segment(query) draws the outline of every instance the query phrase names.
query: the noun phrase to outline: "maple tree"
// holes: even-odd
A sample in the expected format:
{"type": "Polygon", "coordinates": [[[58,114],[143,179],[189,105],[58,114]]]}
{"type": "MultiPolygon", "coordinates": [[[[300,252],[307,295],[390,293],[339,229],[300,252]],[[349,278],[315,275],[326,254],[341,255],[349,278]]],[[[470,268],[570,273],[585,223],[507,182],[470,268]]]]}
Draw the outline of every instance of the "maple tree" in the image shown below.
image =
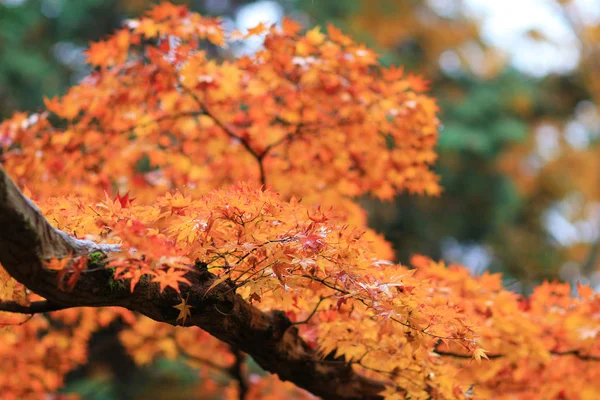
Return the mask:
{"type": "Polygon", "coordinates": [[[470,276],[466,269],[415,255],[410,266],[393,264],[390,245],[366,226],[366,215],[354,198],[367,193],[388,200],[401,191],[439,196],[438,178],[432,171],[439,125],[436,102],[424,93],[427,83],[399,68],[379,66],[375,53],[331,26],[302,33],[299,24],[286,19],[280,27],[261,24],[247,32],[225,32],[218,21],[165,2],[102,41],[91,44],[86,56],[94,71],[64,96],[46,100],[47,112],[16,115],[0,125],[2,168],[0,172],[0,271],[1,365],[0,390],[6,398],[41,398],[60,389],[65,374],[86,360],[86,346],[93,332],[117,319],[129,326],[119,337],[136,362],[143,364],[159,357],[183,357],[191,363],[230,375],[229,387],[220,389],[210,374],[204,374],[203,390],[222,390],[224,398],[301,398],[352,399],[549,398],[590,399],[597,397],[600,374],[600,296],[585,286],[577,285],[575,297],[569,284],[544,283],[526,298],[504,289],[499,275],[470,276]],[[210,50],[258,35],[266,35],[264,48],[253,55],[217,61],[208,56],[210,50]],[[250,380],[245,377],[244,353],[272,375],[250,380]]]}

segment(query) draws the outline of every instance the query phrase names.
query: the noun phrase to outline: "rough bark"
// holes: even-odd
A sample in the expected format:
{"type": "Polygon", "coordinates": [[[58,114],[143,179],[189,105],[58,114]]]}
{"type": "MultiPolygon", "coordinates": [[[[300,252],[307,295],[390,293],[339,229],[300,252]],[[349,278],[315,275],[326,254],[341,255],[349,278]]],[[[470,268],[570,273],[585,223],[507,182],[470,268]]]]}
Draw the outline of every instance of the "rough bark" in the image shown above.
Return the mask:
{"type": "MultiPolygon", "coordinates": [[[[71,291],[58,290],[56,272],[44,268],[44,260],[54,257],[59,258],[69,255],[85,256],[98,251],[106,253],[117,250],[115,246],[100,245],[90,241],[76,239],[52,226],[33,203],[23,195],[0,166],[0,262],[11,276],[31,290],[45,297],[47,301],[36,302],[27,308],[14,303],[0,303],[0,310],[27,313],[45,312],[74,307],[120,306],[140,313],[157,321],[175,325],[178,312],[173,306],[180,302],[181,297],[173,291],[158,292],[158,284],[140,281],[134,292],[109,285],[110,274],[103,270],[82,274],[71,291]]],[[[193,285],[182,287],[181,294],[193,306],[194,312],[186,321],[186,326],[198,326],[231,346],[252,356],[262,368],[324,399],[380,399],[384,383],[360,375],[342,360],[324,359],[300,337],[298,330],[282,312],[263,312],[240,297],[226,281],[207,291],[216,277],[200,264],[199,269],[185,276],[193,285]]]]}

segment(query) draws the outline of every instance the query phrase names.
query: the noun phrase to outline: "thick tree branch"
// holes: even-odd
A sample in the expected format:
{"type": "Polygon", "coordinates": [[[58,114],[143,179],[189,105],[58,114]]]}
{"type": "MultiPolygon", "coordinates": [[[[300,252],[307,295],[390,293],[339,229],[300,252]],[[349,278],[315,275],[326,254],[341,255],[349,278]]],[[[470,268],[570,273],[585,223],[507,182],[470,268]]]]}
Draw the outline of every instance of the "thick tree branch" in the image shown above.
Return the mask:
{"type": "MultiPolygon", "coordinates": [[[[12,304],[4,304],[5,309],[12,307],[15,312],[32,312],[36,310],[81,307],[121,306],[161,322],[177,325],[178,311],[173,307],[181,301],[180,295],[169,289],[161,294],[156,283],[140,282],[132,293],[126,288],[115,288],[110,285],[111,274],[106,270],[91,271],[81,276],[70,292],[58,290],[56,272],[45,268],[44,261],[50,258],[61,258],[65,256],[85,256],[98,251],[105,253],[117,250],[117,246],[100,245],[90,241],[80,240],[52,227],[35,205],[20,192],[0,166],[0,262],[9,274],[28,288],[46,298],[47,302],[34,303],[27,311],[12,304]]],[[[223,282],[208,290],[217,278],[204,267],[185,276],[193,285],[183,287],[181,296],[185,296],[195,312],[186,321],[186,326],[198,326],[222,341],[251,356],[264,370],[277,374],[281,379],[290,381],[316,395],[328,399],[382,399],[383,383],[357,374],[348,363],[321,363],[322,357],[300,337],[298,330],[282,312],[265,313],[245,301],[241,296],[237,295],[229,283],[223,282]]]]}

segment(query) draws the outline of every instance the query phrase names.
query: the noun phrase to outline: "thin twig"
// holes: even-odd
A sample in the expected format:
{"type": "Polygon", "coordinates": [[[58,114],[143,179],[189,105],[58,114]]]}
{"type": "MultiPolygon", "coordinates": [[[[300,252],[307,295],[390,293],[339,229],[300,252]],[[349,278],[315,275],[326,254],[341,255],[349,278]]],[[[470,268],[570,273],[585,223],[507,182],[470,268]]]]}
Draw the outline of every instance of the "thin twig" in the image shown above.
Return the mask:
{"type": "Polygon", "coordinates": [[[301,321],[292,322],[292,325],[297,325],[304,324],[308,323],[313,316],[314,316],[318,309],[318,308],[323,301],[333,296],[334,295],[330,295],[325,297],[321,297],[312,311],[308,316],[307,318],[301,321]]]}

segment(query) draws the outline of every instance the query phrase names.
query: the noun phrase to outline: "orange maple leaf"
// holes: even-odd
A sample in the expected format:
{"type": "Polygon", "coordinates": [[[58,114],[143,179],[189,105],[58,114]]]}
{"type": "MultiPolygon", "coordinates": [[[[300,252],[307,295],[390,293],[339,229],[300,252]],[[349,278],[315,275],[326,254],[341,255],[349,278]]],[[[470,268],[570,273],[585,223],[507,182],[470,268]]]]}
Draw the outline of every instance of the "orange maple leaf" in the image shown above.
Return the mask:
{"type": "Polygon", "coordinates": [[[268,30],[268,27],[263,23],[265,22],[260,22],[259,24],[252,28],[248,29],[248,31],[244,38],[246,38],[257,35],[260,35],[264,33],[268,30]]]}
{"type": "Polygon", "coordinates": [[[68,264],[71,260],[71,257],[65,257],[60,259],[54,258],[47,260],[44,265],[46,269],[57,271],[63,270],[68,264]]]}
{"type": "Polygon", "coordinates": [[[302,28],[302,25],[288,17],[287,17],[282,20],[282,28],[284,33],[289,36],[293,36],[297,34],[302,28]]]}
{"type": "Polygon", "coordinates": [[[176,292],[180,293],[179,283],[182,282],[191,285],[191,283],[184,276],[187,272],[185,271],[177,270],[174,268],[170,268],[166,271],[160,270],[155,273],[156,275],[152,280],[152,282],[158,282],[160,286],[160,292],[162,293],[166,287],[170,287],[176,291],[176,292]]]}

